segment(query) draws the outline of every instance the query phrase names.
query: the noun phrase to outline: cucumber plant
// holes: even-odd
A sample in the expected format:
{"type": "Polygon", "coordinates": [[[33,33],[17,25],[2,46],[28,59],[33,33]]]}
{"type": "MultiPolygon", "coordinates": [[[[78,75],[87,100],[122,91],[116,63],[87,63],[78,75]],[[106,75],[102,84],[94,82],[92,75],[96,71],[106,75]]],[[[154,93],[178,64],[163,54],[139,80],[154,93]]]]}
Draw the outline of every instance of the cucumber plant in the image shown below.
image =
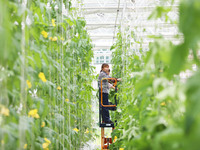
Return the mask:
{"type": "MultiPolygon", "coordinates": [[[[130,38],[135,39],[131,37],[131,32],[119,32],[117,41],[112,48],[114,48],[112,61],[114,66],[113,73],[121,75],[123,81],[120,86],[119,91],[120,103],[118,112],[118,124],[113,133],[113,138],[115,137],[115,143],[113,143],[111,149],[116,149],[123,148],[129,150],[135,149],[136,150],[161,150],[159,149],[168,150],[186,150],[192,147],[195,150],[199,149],[199,114],[199,74],[199,46],[200,36],[198,28],[200,28],[198,16],[200,15],[200,2],[197,0],[181,0],[179,7],[179,18],[178,27],[183,36],[183,40],[178,44],[174,44],[172,41],[164,39],[163,37],[155,38],[154,41],[149,44],[149,51],[144,51],[141,46],[139,57],[136,52],[131,49],[130,38]],[[189,70],[191,75],[187,77],[186,82],[180,77],[180,73],[188,72],[189,70]],[[192,68],[197,65],[197,72],[192,68]],[[123,36],[123,34],[130,34],[130,35],[123,36]]],[[[166,15],[170,10],[160,6],[164,9],[156,9],[153,13],[158,15],[151,15],[150,18],[156,19],[166,15]]]]}
{"type": "Polygon", "coordinates": [[[93,67],[90,65],[92,60],[93,54],[91,40],[85,27],[86,24],[84,18],[79,17],[79,10],[72,7],[71,1],[66,0],[60,1],[51,1],[47,0],[33,1],[27,1],[23,0],[21,4],[16,0],[0,0],[0,14],[1,18],[0,25],[0,40],[1,50],[0,63],[0,88],[0,146],[2,150],[21,149],[79,149],[84,143],[93,138],[92,131],[91,105],[92,93],[93,67]]]}

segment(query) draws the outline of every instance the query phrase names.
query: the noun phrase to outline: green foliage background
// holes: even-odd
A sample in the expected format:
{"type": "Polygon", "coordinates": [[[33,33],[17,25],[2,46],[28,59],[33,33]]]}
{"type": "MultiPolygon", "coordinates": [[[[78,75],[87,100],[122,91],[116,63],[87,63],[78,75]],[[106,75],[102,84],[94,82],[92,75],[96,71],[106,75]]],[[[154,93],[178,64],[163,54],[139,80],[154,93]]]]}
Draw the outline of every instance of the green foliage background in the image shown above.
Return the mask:
{"type": "MultiPolygon", "coordinates": [[[[123,82],[121,84],[119,90],[120,103],[118,106],[118,125],[113,133],[113,138],[117,135],[117,141],[113,144],[111,149],[116,150],[123,148],[127,150],[187,150],[189,149],[198,150],[200,146],[199,142],[200,134],[200,124],[199,126],[200,118],[199,88],[200,83],[199,56],[198,57],[200,38],[200,22],[199,18],[200,14],[200,0],[181,0],[179,8],[179,16],[178,27],[183,36],[183,40],[180,44],[176,45],[162,37],[155,37],[153,42],[149,44],[149,51],[147,52],[141,48],[139,55],[131,49],[131,44],[130,39],[134,39],[134,42],[137,42],[134,37],[134,33],[128,27],[123,32],[119,32],[116,43],[111,47],[114,51],[112,61],[113,65],[113,74],[118,77],[122,77],[123,82]],[[178,74],[187,70],[193,72],[190,78],[183,82],[178,74]],[[195,63],[197,67],[197,72],[193,71],[192,67],[195,63]]],[[[171,8],[162,6],[157,6],[148,19],[157,19],[164,16],[167,21],[169,19],[167,13],[171,11],[171,8]]]]}

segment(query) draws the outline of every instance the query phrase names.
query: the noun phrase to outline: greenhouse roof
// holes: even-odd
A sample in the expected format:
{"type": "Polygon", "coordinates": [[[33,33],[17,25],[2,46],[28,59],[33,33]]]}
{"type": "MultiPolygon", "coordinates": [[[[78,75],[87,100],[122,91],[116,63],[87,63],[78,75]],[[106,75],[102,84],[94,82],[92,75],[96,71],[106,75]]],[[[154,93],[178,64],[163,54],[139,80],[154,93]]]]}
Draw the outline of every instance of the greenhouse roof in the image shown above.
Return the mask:
{"type": "Polygon", "coordinates": [[[164,2],[160,0],[111,0],[107,1],[103,0],[83,0],[83,4],[82,8],[83,10],[83,15],[86,19],[87,27],[89,33],[95,46],[94,50],[95,49],[109,49],[115,41],[118,28],[118,26],[125,27],[130,27],[132,31],[134,31],[139,41],[142,37],[144,44],[148,45],[151,40],[152,39],[146,38],[150,35],[162,35],[169,39],[173,39],[174,35],[178,34],[177,24],[176,26],[171,22],[177,20],[178,14],[177,8],[178,4],[175,2],[173,5],[173,11],[168,12],[169,21],[166,22],[164,19],[150,20],[148,18],[154,9],[158,6],[171,6],[170,2],[164,2]]]}

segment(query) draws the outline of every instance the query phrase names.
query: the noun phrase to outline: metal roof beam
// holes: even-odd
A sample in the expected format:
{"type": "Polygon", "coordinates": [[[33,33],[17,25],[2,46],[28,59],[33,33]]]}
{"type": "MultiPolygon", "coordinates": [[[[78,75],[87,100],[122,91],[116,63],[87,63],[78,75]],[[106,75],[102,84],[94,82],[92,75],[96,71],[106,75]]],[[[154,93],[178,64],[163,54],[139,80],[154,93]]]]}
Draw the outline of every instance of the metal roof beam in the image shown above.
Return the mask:
{"type": "MultiPolygon", "coordinates": [[[[89,23],[85,25],[87,26],[104,26],[115,25],[115,22],[110,22],[112,23],[100,23],[102,24],[96,23],[89,23]]],[[[118,22],[116,25],[120,25],[118,22]]]]}
{"type": "MultiPolygon", "coordinates": [[[[154,24],[148,24],[150,23],[142,24],[139,23],[135,25],[131,25],[131,29],[134,29],[136,27],[144,27],[142,28],[149,27],[156,27],[154,26],[161,27],[165,27],[174,26],[178,26],[174,24],[161,24],[157,23],[156,25],[154,24]]],[[[102,25],[98,24],[88,24],[90,25],[86,25],[87,30],[95,30],[101,28],[114,28],[115,27],[114,24],[106,25],[108,24],[100,24],[102,25]]]]}
{"type": "MultiPolygon", "coordinates": [[[[120,11],[121,12],[123,8],[118,8],[120,9],[113,7],[109,7],[99,8],[95,7],[97,8],[93,7],[95,8],[90,7],[92,8],[84,8],[85,10],[83,12],[84,15],[87,15],[99,13],[117,13],[115,12],[120,11]]],[[[133,8],[127,8],[127,11],[132,11],[135,9],[133,8]]]]}
{"type": "MultiPolygon", "coordinates": [[[[91,39],[92,38],[96,38],[97,36],[97,38],[108,37],[112,37],[114,36],[108,35],[103,35],[105,34],[94,36],[96,35],[90,34],[91,39]]],[[[97,32],[97,34],[98,34],[98,33],[97,32]]]]}

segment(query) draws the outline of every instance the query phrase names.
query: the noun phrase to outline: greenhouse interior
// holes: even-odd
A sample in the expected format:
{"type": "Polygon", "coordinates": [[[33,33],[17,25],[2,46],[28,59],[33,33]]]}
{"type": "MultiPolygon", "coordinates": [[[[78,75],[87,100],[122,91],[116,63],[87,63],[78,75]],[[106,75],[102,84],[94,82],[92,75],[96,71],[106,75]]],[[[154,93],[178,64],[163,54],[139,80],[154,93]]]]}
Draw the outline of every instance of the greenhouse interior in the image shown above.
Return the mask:
{"type": "Polygon", "coordinates": [[[200,150],[200,37],[200,0],[0,0],[0,150],[7,150],[130,150],[200,150]]]}

